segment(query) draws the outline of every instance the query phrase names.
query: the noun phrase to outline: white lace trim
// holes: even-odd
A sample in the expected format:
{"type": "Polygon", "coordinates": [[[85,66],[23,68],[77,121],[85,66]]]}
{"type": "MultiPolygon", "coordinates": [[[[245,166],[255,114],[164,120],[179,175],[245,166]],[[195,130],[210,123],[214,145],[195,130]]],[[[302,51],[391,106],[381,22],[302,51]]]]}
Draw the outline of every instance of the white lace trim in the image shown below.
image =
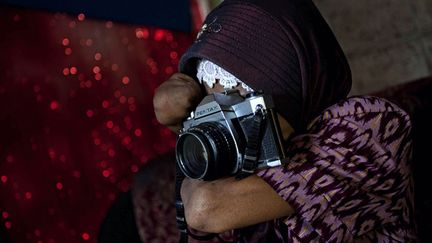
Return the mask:
{"type": "Polygon", "coordinates": [[[221,85],[226,89],[232,89],[236,87],[240,84],[247,92],[253,92],[254,90],[241,81],[233,75],[227,71],[215,64],[207,60],[202,60],[198,62],[197,73],[197,77],[200,83],[204,82],[211,88],[213,88],[214,84],[218,81],[220,85],[221,85]]]}

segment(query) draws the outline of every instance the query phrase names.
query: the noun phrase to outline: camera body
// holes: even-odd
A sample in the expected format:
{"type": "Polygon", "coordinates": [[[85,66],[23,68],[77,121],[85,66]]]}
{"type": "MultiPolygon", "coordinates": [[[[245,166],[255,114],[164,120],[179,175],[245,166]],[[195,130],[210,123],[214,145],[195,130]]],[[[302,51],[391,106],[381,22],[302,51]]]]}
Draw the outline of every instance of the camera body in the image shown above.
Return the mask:
{"type": "Polygon", "coordinates": [[[278,120],[271,97],[259,92],[250,93],[246,97],[242,97],[236,89],[222,93],[215,93],[206,96],[188,118],[183,123],[183,127],[177,140],[176,149],[176,156],[177,162],[183,174],[192,179],[212,180],[226,176],[236,175],[246,170],[247,147],[252,143],[257,143],[258,149],[253,170],[247,169],[250,174],[257,169],[278,166],[287,162],[283,146],[282,137],[278,120]],[[256,122],[257,111],[262,115],[262,123],[259,141],[253,141],[258,134],[255,130],[257,129],[256,122]]]}

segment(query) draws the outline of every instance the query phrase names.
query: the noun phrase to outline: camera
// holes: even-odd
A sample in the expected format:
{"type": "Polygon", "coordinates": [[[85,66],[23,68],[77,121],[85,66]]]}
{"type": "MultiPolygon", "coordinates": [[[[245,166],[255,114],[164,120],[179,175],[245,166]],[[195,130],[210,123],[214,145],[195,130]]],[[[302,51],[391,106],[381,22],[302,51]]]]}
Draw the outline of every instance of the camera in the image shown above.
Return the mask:
{"type": "Polygon", "coordinates": [[[277,116],[271,96],[258,92],[247,94],[244,98],[237,90],[230,90],[223,93],[216,93],[208,95],[201,101],[197,107],[183,123],[183,127],[177,140],[176,147],[176,159],[181,172],[186,176],[193,179],[212,180],[227,176],[248,175],[254,173],[257,169],[277,166],[286,163],[286,156],[284,151],[282,137],[277,116]]]}

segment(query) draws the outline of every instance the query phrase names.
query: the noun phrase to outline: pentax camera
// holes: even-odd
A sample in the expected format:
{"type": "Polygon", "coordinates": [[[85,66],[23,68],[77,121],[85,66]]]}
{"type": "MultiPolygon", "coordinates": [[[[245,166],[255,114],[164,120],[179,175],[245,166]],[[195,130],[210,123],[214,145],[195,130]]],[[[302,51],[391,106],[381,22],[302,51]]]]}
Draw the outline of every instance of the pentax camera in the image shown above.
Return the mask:
{"type": "Polygon", "coordinates": [[[243,98],[236,89],[222,93],[215,93],[206,96],[191,114],[183,123],[183,127],[177,140],[176,147],[176,158],[179,168],[185,176],[193,179],[212,180],[227,176],[236,176],[240,178],[254,173],[257,169],[278,166],[287,162],[283,146],[282,137],[277,117],[271,97],[260,92],[250,93],[243,98]]]}

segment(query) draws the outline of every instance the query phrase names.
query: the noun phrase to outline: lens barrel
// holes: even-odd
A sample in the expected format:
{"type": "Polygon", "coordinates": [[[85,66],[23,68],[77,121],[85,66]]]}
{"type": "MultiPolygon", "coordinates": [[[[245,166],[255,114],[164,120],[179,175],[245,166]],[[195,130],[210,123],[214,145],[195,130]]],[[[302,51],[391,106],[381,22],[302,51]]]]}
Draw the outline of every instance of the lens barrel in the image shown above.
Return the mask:
{"type": "Polygon", "coordinates": [[[212,180],[230,175],[230,173],[235,167],[237,162],[236,160],[237,154],[234,139],[233,137],[227,128],[218,122],[205,122],[190,128],[179,136],[176,146],[176,158],[180,168],[187,177],[194,179],[212,180]]]}

